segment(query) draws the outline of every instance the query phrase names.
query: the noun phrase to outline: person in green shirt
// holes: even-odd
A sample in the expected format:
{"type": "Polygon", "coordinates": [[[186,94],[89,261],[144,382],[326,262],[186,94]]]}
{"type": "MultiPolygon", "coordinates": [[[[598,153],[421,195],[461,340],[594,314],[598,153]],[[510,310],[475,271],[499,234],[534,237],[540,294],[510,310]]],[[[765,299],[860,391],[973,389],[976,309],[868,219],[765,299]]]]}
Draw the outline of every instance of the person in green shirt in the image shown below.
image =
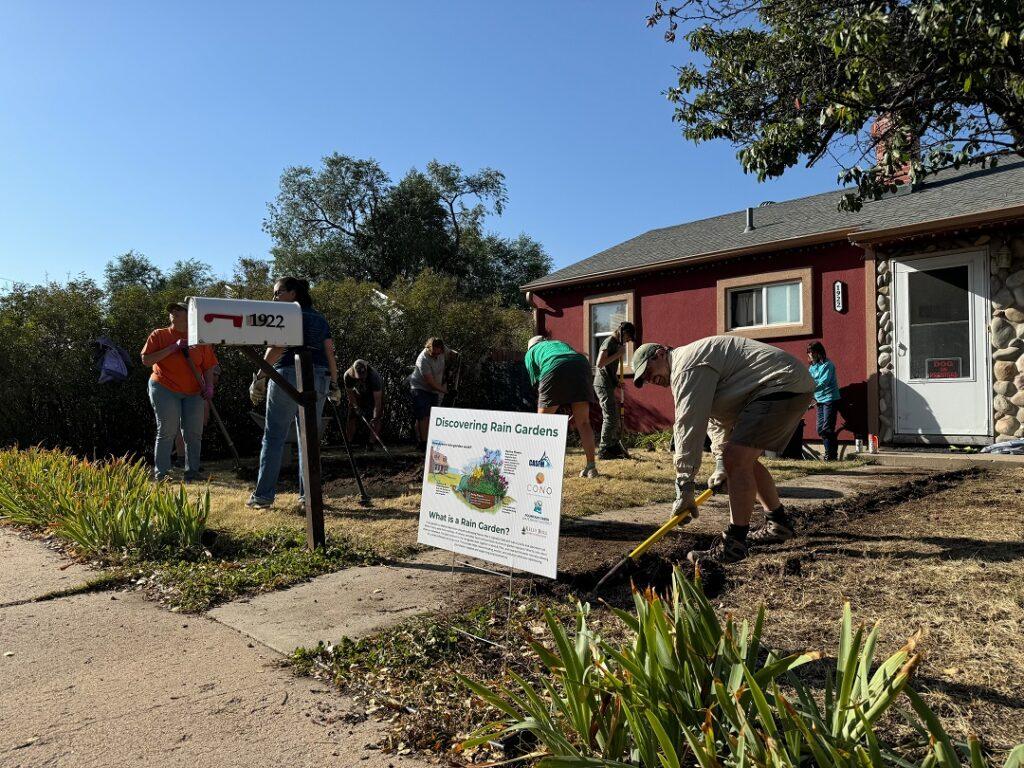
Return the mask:
{"type": "Polygon", "coordinates": [[[619,403],[615,394],[620,388],[619,367],[625,356],[627,343],[637,342],[634,325],[629,322],[622,322],[615,331],[605,338],[600,347],[595,365],[596,369],[593,385],[602,411],[602,424],[598,455],[602,459],[629,458],[621,443],[621,424],[619,403]]]}
{"type": "Polygon", "coordinates": [[[562,405],[570,406],[586,457],[586,464],[579,477],[589,478],[598,477],[595,458],[595,440],[590,421],[589,405],[595,396],[591,379],[593,371],[587,358],[563,342],[536,336],[530,339],[524,362],[532,385],[538,386],[538,413],[556,413],[562,405]]]}

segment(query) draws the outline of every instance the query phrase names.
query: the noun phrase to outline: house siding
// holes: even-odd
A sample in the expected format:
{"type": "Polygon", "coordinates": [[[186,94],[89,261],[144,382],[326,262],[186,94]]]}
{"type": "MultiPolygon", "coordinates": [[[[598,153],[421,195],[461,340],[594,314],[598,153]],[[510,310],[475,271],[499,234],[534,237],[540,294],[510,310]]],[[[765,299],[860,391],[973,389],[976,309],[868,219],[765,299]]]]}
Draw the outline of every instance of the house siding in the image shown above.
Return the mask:
{"type": "MultiPolygon", "coordinates": [[[[865,331],[867,311],[874,317],[876,296],[866,290],[864,251],[845,242],[797,251],[760,255],[559,289],[538,290],[535,300],[539,329],[585,353],[588,347],[584,338],[583,301],[589,296],[616,291],[634,290],[634,319],[644,341],[679,346],[717,333],[717,282],[722,279],[763,275],[769,279],[772,273],[811,267],[813,323],[810,334],[762,339],[805,361],[808,342],[821,340],[835,364],[843,395],[840,423],[847,425],[840,438],[850,441],[867,433],[867,379],[869,354],[865,331]],[[833,310],[833,284],[837,279],[845,284],[846,304],[844,312],[833,310]]],[[[665,389],[651,386],[638,390],[628,383],[626,389],[626,428],[643,432],[670,427],[673,419],[672,395],[665,389]]],[[[805,422],[805,437],[817,438],[812,412],[805,422]]]]}

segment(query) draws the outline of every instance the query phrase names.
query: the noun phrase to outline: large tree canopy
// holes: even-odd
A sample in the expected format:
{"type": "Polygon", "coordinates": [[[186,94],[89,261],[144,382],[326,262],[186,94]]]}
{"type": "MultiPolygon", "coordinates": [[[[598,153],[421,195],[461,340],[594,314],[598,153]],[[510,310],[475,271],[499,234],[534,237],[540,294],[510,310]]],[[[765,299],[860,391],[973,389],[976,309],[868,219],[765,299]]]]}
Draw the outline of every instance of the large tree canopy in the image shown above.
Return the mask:
{"type": "Polygon", "coordinates": [[[801,161],[809,166],[829,156],[842,167],[841,182],[856,184],[856,191],[844,196],[842,206],[857,209],[864,198],[876,198],[899,183],[901,169],[910,166],[909,182],[952,164],[994,164],[1001,153],[1024,153],[1024,4],[1016,0],[685,0],[672,8],[658,0],[647,22],[652,27],[663,23],[669,43],[682,35],[700,63],[679,67],[678,83],[668,92],[685,137],[697,143],[722,138],[735,144],[743,169],[763,179],[779,176],[801,161]],[[872,122],[884,118],[872,132],[872,122]]]}
{"type": "Polygon", "coordinates": [[[510,304],[521,300],[517,286],[546,274],[551,264],[540,244],[524,235],[514,242],[484,232],[487,215],[500,215],[509,199],[502,172],[487,168],[468,174],[457,165],[431,161],[424,172],[413,169],[396,185],[375,161],[333,154],[324,158],[320,170],[305,166],[288,168],[282,175],[278,197],[269,206],[264,228],[276,242],[272,251],[277,273],[293,273],[313,280],[355,278],[388,287],[398,279],[411,279],[426,269],[454,277],[466,296],[500,295],[510,304]],[[509,259],[510,250],[522,252],[522,259],[509,259]]]}

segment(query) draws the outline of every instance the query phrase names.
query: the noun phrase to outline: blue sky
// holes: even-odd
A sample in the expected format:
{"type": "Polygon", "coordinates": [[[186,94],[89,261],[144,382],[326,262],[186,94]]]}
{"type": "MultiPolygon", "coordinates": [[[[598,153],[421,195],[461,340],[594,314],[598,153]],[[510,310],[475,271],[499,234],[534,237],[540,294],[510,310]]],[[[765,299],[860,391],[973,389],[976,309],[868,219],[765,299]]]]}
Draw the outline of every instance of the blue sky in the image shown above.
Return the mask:
{"type": "Polygon", "coordinates": [[[743,174],[727,144],[693,146],[682,139],[663,94],[688,52],[684,44],[669,45],[642,23],[652,0],[472,2],[276,2],[54,3],[5,0],[0,15],[0,278],[34,282],[82,273],[99,277],[108,258],[132,248],[164,268],[181,258],[199,258],[225,275],[239,256],[265,256],[270,244],[260,224],[286,165],[312,164],[333,151],[376,159],[395,178],[435,157],[471,170],[490,165],[506,173],[511,205],[490,227],[509,236],[525,231],[542,242],[559,267],[652,228],[835,187],[835,168],[793,169],[784,179],[761,185],[743,174]]]}

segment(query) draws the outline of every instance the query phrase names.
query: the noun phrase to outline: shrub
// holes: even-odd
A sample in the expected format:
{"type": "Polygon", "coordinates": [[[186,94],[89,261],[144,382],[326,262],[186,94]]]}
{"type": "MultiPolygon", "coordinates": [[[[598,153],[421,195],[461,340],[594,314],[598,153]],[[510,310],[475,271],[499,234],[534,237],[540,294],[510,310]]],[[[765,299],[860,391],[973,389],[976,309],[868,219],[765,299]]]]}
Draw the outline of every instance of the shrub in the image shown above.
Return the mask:
{"type": "Polygon", "coordinates": [[[135,559],[165,554],[183,553],[199,546],[209,510],[209,494],[190,501],[184,488],[151,482],[149,469],[142,463],[122,459],[94,462],[79,459],[67,452],[33,448],[26,450],[0,450],[0,517],[19,524],[48,528],[75,545],[84,555],[135,559]]]}
{"type": "MultiPolygon", "coordinates": [[[[0,381],[4,381],[5,405],[0,411],[0,445],[39,445],[68,448],[81,455],[101,456],[151,453],[155,425],[146,390],[150,370],[141,365],[137,356],[151,330],[166,325],[165,305],[191,294],[270,299],[271,285],[217,283],[154,289],[132,284],[106,294],[89,279],[31,287],[19,286],[0,297],[0,381]],[[100,385],[92,357],[91,341],[104,333],[128,351],[134,362],[126,382],[100,385]]],[[[492,350],[524,350],[529,333],[529,314],[505,307],[496,299],[467,299],[459,295],[454,279],[425,272],[415,279],[396,282],[385,297],[372,284],[353,280],[323,281],[314,286],[314,305],[327,316],[333,332],[339,366],[344,370],[356,358],[368,359],[383,376],[387,428],[393,438],[410,434],[412,419],[406,379],[427,336],[443,336],[449,344],[463,352],[458,406],[522,409],[522,388],[507,385],[526,374],[521,363],[493,363],[488,359],[492,350]]],[[[250,416],[253,409],[247,392],[255,367],[238,349],[218,348],[222,372],[215,403],[235,443],[245,455],[257,452],[262,432],[250,416]]],[[[211,423],[204,434],[204,455],[228,455],[219,430],[211,423]]]]}
{"type": "MultiPolygon", "coordinates": [[[[717,766],[911,766],[884,744],[874,726],[904,697],[919,719],[919,743],[900,745],[904,754],[924,754],[921,767],[960,765],[960,756],[934,715],[907,684],[921,657],[915,648],[916,637],[872,671],[878,630],[853,629],[849,605],[844,608],[838,657],[820,702],[792,670],[822,658],[818,652],[778,656],[762,644],[763,608],[753,627],[729,618],[722,625],[699,585],[675,570],[670,597],[662,599],[650,592],[634,595],[636,615],[616,610],[631,639],[617,646],[604,642],[587,627],[588,606],[579,605],[574,639],[549,613],[547,622],[554,641],[554,651],[534,642],[534,649],[549,673],[541,691],[511,671],[519,690],[492,690],[464,678],[465,685],[505,716],[465,743],[467,747],[526,730],[543,746],[533,757],[542,757],[539,765],[554,768],[640,765],[649,768],[678,768],[682,765],[717,766]]],[[[975,768],[986,765],[978,742],[960,750],[975,768]]],[[[1012,752],[1006,766],[1020,767],[1024,752],[1024,744],[1012,752]]]]}

